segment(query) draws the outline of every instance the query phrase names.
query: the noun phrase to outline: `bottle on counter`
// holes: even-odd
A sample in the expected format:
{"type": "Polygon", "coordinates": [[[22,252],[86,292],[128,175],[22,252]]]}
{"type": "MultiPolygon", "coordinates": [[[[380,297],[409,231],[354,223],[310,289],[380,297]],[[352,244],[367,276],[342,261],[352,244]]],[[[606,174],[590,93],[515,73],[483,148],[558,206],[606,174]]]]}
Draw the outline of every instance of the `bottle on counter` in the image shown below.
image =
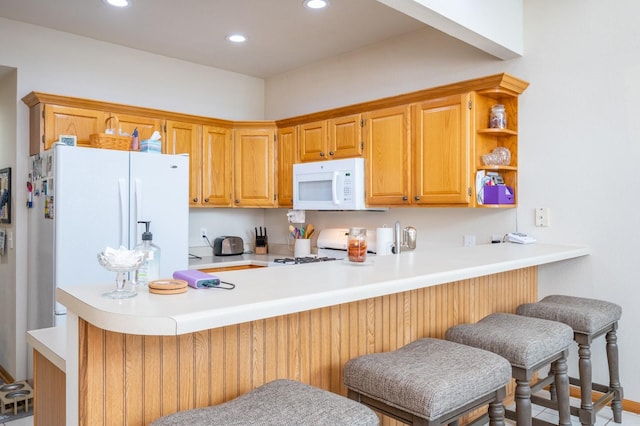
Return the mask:
{"type": "Polygon", "coordinates": [[[137,285],[148,285],[149,282],[159,279],[160,263],[160,255],[161,251],[159,247],[152,242],[152,234],[150,231],[150,221],[139,221],[138,223],[145,223],[145,232],[142,233],[142,242],[135,247],[135,250],[143,251],[145,260],[136,272],[135,281],[137,285]]]}

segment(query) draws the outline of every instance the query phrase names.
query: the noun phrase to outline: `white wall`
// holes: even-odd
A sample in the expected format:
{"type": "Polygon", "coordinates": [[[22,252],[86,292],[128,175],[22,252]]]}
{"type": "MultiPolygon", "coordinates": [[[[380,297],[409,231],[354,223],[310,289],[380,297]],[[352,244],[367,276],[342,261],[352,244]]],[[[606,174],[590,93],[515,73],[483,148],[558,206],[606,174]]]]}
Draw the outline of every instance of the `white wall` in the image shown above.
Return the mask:
{"type": "MultiPolygon", "coordinates": [[[[323,225],[386,222],[395,218],[418,227],[418,245],[434,242],[461,243],[463,233],[516,228],[534,234],[541,242],[564,242],[587,243],[593,250],[589,258],[540,267],[539,294],[561,293],[606,299],[622,305],[623,315],[619,331],[621,367],[626,399],[640,402],[640,371],[635,363],[640,343],[635,337],[640,326],[640,287],[637,283],[638,242],[640,238],[640,202],[635,190],[640,153],[640,43],[635,22],[640,13],[640,2],[629,0],[605,3],[595,0],[567,0],[560,2],[524,0],[524,57],[503,62],[441,34],[425,30],[275,77],[267,81],[267,117],[273,118],[287,117],[505,71],[530,82],[530,86],[520,99],[519,130],[519,206],[516,212],[502,212],[442,209],[394,209],[378,217],[375,213],[354,214],[316,213],[310,219],[323,225]],[[533,210],[541,206],[550,208],[552,227],[535,228],[533,210]]],[[[606,365],[601,341],[593,349],[596,379],[607,382],[606,365]]],[[[282,211],[266,213],[270,228],[285,227],[282,211]]]]}
{"type": "MultiPolygon", "coordinates": [[[[0,18],[0,66],[17,68],[12,82],[1,82],[0,101],[2,116],[8,121],[6,130],[0,130],[0,168],[5,162],[11,164],[14,183],[14,198],[13,221],[15,248],[6,264],[0,262],[0,296],[8,295],[0,299],[0,317],[11,316],[7,322],[0,325],[0,363],[16,379],[27,379],[27,346],[25,342],[26,314],[27,251],[26,246],[27,216],[36,212],[26,210],[24,186],[28,175],[27,167],[29,135],[28,130],[28,107],[21,102],[21,98],[32,91],[65,95],[233,120],[264,119],[264,80],[176,60],[47,29],[0,18]]],[[[253,227],[256,223],[252,216],[238,211],[235,216],[253,227]]]]}
{"type": "MultiPolygon", "coordinates": [[[[16,250],[11,249],[9,244],[5,242],[5,255],[0,257],[0,301],[7,301],[0,304],[0,348],[7,348],[0,351],[0,364],[10,371],[15,369],[18,357],[24,354],[24,349],[17,349],[15,343],[16,336],[23,331],[26,322],[22,321],[22,326],[15,326],[25,314],[24,310],[18,309],[19,303],[24,297],[26,293],[15,286],[15,274],[16,250]]],[[[15,69],[0,66],[0,169],[10,167],[15,174],[16,104],[16,90],[17,74],[15,69]]],[[[15,213],[16,209],[14,206],[12,213],[12,224],[1,224],[0,228],[8,234],[15,234],[15,213]]],[[[14,205],[17,199],[16,194],[16,180],[12,175],[12,194],[11,201],[14,205]]]]}

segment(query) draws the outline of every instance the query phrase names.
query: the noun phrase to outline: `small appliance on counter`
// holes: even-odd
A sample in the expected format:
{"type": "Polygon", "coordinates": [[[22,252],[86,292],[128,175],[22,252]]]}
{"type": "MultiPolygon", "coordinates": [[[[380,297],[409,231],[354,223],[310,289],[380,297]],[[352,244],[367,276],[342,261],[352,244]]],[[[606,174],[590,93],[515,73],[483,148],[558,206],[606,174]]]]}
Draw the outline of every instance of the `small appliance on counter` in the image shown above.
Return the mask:
{"type": "MultiPolygon", "coordinates": [[[[327,228],[321,230],[318,236],[316,244],[318,256],[331,256],[340,259],[345,259],[348,255],[348,242],[349,228],[327,228]]],[[[367,251],[371,253],[376,253],[376,229],[366,229],[367,251]]]]}
{"type": "Polygon", "coordinates": [[[213,252],[214,256],[225,256],[240,255],[244,253],[244,246],[242,238],[235,236],[223,236],[215,238],[213,246],[213,252]]]}

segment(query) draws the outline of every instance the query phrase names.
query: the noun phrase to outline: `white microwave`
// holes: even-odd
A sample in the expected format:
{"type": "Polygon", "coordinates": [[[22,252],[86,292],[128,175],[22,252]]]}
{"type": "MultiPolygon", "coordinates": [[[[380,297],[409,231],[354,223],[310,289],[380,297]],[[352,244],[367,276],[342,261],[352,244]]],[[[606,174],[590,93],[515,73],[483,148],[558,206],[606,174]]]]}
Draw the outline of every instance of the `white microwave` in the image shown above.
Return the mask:
{"type": "Polygon", "coordinates": [[[364,158],[347,158],[349,159],[332,160],[316,162],[299,163],[293,165],[293,208],[299,210],[365,210],[365,178],[364,158]]]}

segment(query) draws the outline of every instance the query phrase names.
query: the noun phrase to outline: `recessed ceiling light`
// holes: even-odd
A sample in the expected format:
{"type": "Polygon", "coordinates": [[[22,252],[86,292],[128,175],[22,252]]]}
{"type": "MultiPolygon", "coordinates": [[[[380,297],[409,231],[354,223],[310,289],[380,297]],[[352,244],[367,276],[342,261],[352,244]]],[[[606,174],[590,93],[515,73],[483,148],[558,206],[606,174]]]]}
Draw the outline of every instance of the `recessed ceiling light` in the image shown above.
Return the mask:
{"type": "Polygon", "coordinates": [[[244,35],[240,34],[231,34],[226,37],[226,39],[232,42],[237,43],[241,43],[246,41],[246,37],[244,35]]]}
{"type": "Polygon", "coordinates": [[[304,6],[311,9],[321,9],[327,7],[329,3],[328,0],[305,0],[304,2],[304,6]]]}
{"type": "Polygon", "coordinates": [[[117,7],[125,7],[129,5],[129,1],[127,0],[103,0],[106,4],[117,7]]]}

